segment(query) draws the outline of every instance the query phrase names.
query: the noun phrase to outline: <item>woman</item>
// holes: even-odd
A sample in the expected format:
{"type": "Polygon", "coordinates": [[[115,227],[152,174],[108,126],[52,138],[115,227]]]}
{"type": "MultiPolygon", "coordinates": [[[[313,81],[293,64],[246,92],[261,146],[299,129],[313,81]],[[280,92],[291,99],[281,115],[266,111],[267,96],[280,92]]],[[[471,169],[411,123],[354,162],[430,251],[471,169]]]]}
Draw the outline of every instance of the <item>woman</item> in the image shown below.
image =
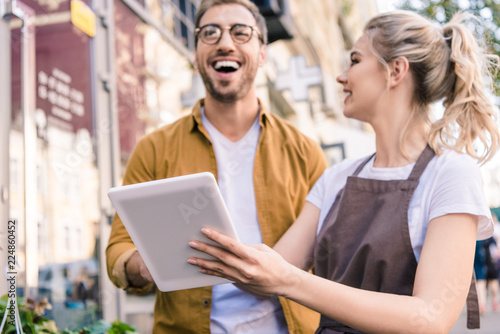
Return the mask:
{"type": "Polygon", "coordinates": [[[344,115],[369,123],[376,133],[376,155],[355,161],[345,161],[328,169],[318,181],[308,196],[306,205],[295,223],[284,235],[273,250],[263,245],[245,245],[209,229],[201,230],[210,239],[219,243],[224,249],[207,245],[200,241],[190,241],[190,246],[215,257],[217,261],[189,258],[188,262],[201,268],[201,272],[230,279],[242,289],[265,296],[281,295],[316,310],[323,315],[317,333],[352,333],[369,332],[392,333],[447,333],[458,318],[469,291],[472,276],[475,240],[489,237],[493,231],[491,216],[483,195],[480,171],[473,158],[483,162],[492,157],[499,147],[499,134],[494,119],[495,110],[484,93],[484,83],[490,65],[495,58],[483,53],[463,23],[468,17],[463,14],[457,15],[446,25],[439,27],[419,15],[409,12],[382,13],[369,21],[351,53],[351,65],[337,79],[346,94],[344,115]],[[433,123],[430,117],[430,104],[442,99],[446,108],[443,116],[433,123]],[[481,154],[476,151],[474,144],[478,139],[486,147],[481,154]],[[316,276],[305,272],[314,264],[316,276]]]}

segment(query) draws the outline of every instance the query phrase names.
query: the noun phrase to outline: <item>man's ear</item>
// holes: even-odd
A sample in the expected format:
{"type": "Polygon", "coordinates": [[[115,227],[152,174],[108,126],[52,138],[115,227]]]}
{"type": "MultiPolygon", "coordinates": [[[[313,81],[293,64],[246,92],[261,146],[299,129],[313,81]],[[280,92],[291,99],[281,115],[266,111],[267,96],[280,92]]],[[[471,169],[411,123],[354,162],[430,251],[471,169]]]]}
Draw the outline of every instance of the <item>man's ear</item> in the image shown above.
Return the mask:
{"type": "Polygon", "coordinates": [[[393,60],[389,63],[390,75],[390,88],[394,88],[402,82],[408,77],[410,70],[408,59],[405,57],[400,56],[393,60]]]}
{"type": "Polygon", "coordinates": [[[196,53],[196,49],[194,55],[194,60],[193,65],[195,70],[198,71],[199,69],[197,56],[196,53]]]}
{"type": "Polygon", "coordinates": [[[259,67],[263,67],[266,61],[267,56],[266,45],[262,45],[259,51],[259,60],[258,65],[259,67]]]}

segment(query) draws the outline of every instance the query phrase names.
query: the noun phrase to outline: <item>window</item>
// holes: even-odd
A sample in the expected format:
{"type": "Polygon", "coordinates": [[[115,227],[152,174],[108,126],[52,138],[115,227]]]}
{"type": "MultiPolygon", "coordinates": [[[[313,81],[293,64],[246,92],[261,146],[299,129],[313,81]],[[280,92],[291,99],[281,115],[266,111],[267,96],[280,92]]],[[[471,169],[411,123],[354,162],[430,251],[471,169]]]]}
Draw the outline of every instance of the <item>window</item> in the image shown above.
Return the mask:
{"type": "Polygon", "coordinates": [[[175,22],[174,33],[177,38],[190,50],[194,50],[195,45],[194,44],[194,22],[199,1],[189,0],[174,0],[173,2],[176,7],[175,16],[175,22]]]}
{"type": "Polygon", "coordinates": [[[194,51],[194,21],[197,10],[201,0],[151,0],[147,1],[135,0],[124,0],[125,3],[133,1],[137,2],[144,7],[147,14],[142,14],[148,16],[144,18],[147,23],[152,23],[159,26],[160,30],[164,30],[169,33],[173,34],[177,40],[190,51],[194,51]]]}
{"type": "Polygon", "coordinates": [[[71,242],[70,229],[67,225],[66,227],[65,225],[63,235],[64,245],[65,251],[69,253],[69,252],[71,249],[71,242]]]}
{"type": "Polygon", "coordinates": [[[45,194],[46,184],[46,177],[44,168],[45,167],[40,164],[37,164],[37,171],[36,169],[37,177],[37,191],[39,195],[43,195],[45,194]]]}
{"type": "Polygon", "coordinates": [[[11,157],[10,162],[10,188],[14,190],[19,190],[20,188],[20,179],[21,173],[19,161],[11,157]]]}

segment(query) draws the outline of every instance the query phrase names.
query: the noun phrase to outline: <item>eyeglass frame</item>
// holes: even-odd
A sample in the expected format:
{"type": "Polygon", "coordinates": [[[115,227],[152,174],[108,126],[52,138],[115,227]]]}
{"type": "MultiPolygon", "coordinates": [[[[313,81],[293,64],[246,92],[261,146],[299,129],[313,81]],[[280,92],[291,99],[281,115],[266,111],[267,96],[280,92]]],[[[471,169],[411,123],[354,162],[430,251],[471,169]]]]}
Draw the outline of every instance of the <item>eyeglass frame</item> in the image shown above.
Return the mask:
{"type": "Polygon", "coordinates": [[[264,44],[262,33],[257,25],[253,25],[253,26],[241,23],[237,23],[230,26],[221,27],[217,24],[211,23],[202,26],[195,29],[196,45],[199,39],[204,43],[208,45],[214,45],[220,42],[221,39],[225,30],[229,30],[231,40],[235,43],[239,45],[243,45],[247,43],[251,40],[253,36],[253,32],[256,32],[260,42],[264,44]],[[216,27],[222,31],[218,39],[213,43],[206,43],[203,39],[198,37],[200,32],[204,28],[210,26],[216,27]],[[231,30],[238,26],[242,26],[247,27],[251,29],[251,33],[249,39],[245,42],[241,43],[235,40],[232,34],[231,35],[231,30]]]}

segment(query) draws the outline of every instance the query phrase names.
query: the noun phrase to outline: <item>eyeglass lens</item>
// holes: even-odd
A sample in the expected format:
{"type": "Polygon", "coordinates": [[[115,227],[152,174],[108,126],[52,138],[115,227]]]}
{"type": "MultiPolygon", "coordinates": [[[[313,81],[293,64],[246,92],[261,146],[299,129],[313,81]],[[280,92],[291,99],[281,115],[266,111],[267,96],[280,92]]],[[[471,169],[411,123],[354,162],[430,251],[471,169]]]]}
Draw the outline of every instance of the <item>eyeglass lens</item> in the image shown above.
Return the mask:
{"type": "MultiPolygon", "coordinates": [[[[241,44],[248,42],[252,36],[253,27],[241,24],[237,24],[230,27],[229,31],[232,38],[234,42],[241,44]]],[[[217,43],[220,39],[222,35],[222,28],[216,25],[208,25],[201,28],[199,34],[200,39],[207,44],[213,44],[217,43]]]]}

